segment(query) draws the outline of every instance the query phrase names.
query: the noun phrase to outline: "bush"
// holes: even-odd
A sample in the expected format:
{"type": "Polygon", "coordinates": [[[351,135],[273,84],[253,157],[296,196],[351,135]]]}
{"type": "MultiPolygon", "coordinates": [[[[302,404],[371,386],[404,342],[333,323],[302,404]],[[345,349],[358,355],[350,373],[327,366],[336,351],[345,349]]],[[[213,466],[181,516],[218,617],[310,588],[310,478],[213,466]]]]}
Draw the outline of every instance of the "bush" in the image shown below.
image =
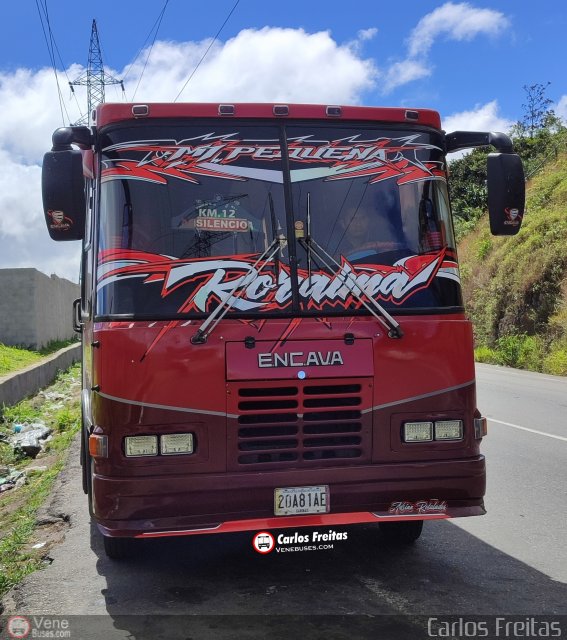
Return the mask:
{"type": "Polygon", "coordinates": [[[491,364],[500,364],[497,353],[495,350],[485,346],[481,346],[475,349],[475,359],[477,362],[491,364]]]}
{"type": "Polygon", "coordinates": [[[513,335],[499,337],[496,342],[499,364],[512,367],[516,367],[520,357],[523,336],[513,335]]]}
{"type": "Polygon", "coordinates": [[[475,349],[475,359],[479,362],[494,364],[526,369],[541,372],[543,368],[543,362],[545,355],[545,344],[542,338],[538,336],[518,335],[513,334],[499,338],[496,342],[496,348],[492,348],[485,346],[481,346],[475,349]]]}
{"type": "Polygon", "coordinates": [[[567,348],[557,348],[559,349],[552,350],[543,361],[543,372],[555,375],[567,376],[567,348]]]}

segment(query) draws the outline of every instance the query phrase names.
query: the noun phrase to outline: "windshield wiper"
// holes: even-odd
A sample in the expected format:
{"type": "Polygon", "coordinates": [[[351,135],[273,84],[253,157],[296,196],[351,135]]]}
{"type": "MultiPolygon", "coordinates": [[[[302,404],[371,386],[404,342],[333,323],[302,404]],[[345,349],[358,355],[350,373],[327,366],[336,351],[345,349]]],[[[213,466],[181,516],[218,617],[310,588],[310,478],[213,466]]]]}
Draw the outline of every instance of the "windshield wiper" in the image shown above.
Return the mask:
{"type": "Polygon", "coordinates": [[[311,258],[312,254],[331,272],[335,271],[328,261],[338,270],[335,274],[354,296],[388,331],[389,338],[401,338],[404,334],[399,324],[373,297],[366,295],[368,302],[364,299],[365,294],[356,282],[356,280],[350,272],[344,273],[341,265],[325,250],[312,238],[311,231],[310,200],[308,193],[307,202],[308,206],[307,213],[307,232],[305,238],[299,238],[299,242],[306,251],[308,260],[308,278],[311,279],[311,258]]]}
{"type": "MultiPolygon", "coordinates": [[[[287,239],[283,233],[279,223],[276,230],[274,223],[274,237],[272,241],[265,251],[261,254],[241,281],[237,279],[233,287],[224,297],[219,304],[206,319],[191,339],[191,344],[204,344],[219,323],[226,315],[243,294],[246,286],[252,282],[263,269],[277,254],[284,249],[287,244],[287,239]],[[234,295],[235,291],[240,287],[239,294],[234,295]]],[[[279,276],[276,271],[276,278],[279,276]]]]}

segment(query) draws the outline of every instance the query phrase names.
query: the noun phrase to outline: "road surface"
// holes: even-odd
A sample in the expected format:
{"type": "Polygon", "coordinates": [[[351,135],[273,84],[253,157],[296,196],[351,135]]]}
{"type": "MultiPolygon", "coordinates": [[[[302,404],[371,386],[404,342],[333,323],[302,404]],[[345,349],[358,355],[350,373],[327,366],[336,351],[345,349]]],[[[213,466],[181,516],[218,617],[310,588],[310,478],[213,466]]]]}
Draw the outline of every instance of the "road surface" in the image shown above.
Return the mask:
{"type": "Polygon", "coordinates": [[[6,612],[53,615],[99,615],[95,622],[85,622],[84,638],[177,637],[196,640],[218,638],[331,638],[428,637],[399,631],[390,636],[377,634],[377,623],[387,626],[389,618],[372,618],[381,614],[403,614],[406,626],[411,627],[413,616],[474,615],[567,615],[567,379],[478,364],[478,405],[489,420],[489,434],[482,444],[488,463],[487,516],[427,523],[421,539],[411,548],[396,551],[381,544],[375,528],[368,526],[346,528],[348,540],[335,543],[333,550],[260,556],[251,549],[251,533],[143,541],[137,558],[126,563],[114,563],[105,557],[98,534],[90,524],[80,484],[77,456],[73,455],[55,497],[51,510],[68,513],[71,524],[63,543],[51,549],[52,564],[31,576],[5,599],[6,612]],[[163,632],[164,615],[190,614],[190,624],[181,616],[178,631],[163,632]]]}

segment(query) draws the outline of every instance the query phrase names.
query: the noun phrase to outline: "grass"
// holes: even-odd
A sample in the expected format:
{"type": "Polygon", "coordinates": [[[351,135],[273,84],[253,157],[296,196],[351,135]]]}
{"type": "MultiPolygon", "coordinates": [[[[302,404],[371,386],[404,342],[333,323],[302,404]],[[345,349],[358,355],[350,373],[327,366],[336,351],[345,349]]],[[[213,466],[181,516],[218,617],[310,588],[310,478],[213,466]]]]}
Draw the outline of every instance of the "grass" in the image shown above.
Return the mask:
{"type": "MultiPolygon", "coordinates": [[[[36,461],[42,465],[42,460],[51,462],[46,471],[28,476],[28,483],[19,489],[14,489],[0,494],[0,597],[30,573],[42,566],[42,556],[46,550],[32,550],[28,545],[34,534],[37,512],[48,496],[59,473],[64,466],[67,449],[80,427],[80,365],[75,365],[66,372],[61,374],[56,382],[46,390],[62,394],[67,398],[50,400],[41,394],[12,407],[4,408],[3,421],[0,425],[0,435],[9,435],[13,422],[31,422],[40,419],[53,429],[53,439],[47,444],[45,452],[39,455],[36,461]]],[[[7,444],[0,442],[0,464],[13,466],[23,470],[31,463],[31,459],[17,456],[7,444]]]]}
{"type": "Polygon", "coordinates": [[[64,341],[59,340],[51,342],[46,346],[39,350],[32,350],[21,347],[7,346],[0,342],[0,376],[22,369],[39,361],[43,358],[65,347],[75,343],[76,339],[64,341]]]}
{"type": "Polygon", "coordinates": [[[17,347],[11,347],[0,344],[0,375],[2,375],[18,370],[22,369],[41,360],[42,356],[37,352],[31,351],[17,347]]]}
{"type": "Polygon", "coordinates": [[[485,215],[458,245],[465,303],[474,326],[477,359],[482,362],[489,362],[560,375],[567,375],[567,215],[567,155],[565,154],[544,168],[528,185],[526,213],[522,228],[516,237],[491,237],[488,228],[488,221],[485,215]]]}

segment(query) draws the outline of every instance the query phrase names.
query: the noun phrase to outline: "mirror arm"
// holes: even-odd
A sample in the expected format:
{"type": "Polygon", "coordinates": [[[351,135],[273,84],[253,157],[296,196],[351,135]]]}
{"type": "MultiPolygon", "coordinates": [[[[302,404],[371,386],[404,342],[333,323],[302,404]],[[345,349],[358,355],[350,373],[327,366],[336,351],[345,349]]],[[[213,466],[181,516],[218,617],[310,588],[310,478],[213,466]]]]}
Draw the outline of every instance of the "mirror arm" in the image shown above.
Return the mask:
{"type": "Polygon", "coordinates": [[[446,152],[449,153],[460,150],[475,147],[488,146],[492,146],[502,153],[514,153],[512,141],[507,134],[497,132],[456,131],[445,135],[446,145],[446,152]]]}
{"type": "Polygon", "coordinates": [[[65,151],[71,149],[71,144],[75,144],[80,148],[86,150],[91,148],[94,142],[94,138],[93,134],[89,128],[85,126],[60,127],[52,134],[52,151],[65,151]]]}

